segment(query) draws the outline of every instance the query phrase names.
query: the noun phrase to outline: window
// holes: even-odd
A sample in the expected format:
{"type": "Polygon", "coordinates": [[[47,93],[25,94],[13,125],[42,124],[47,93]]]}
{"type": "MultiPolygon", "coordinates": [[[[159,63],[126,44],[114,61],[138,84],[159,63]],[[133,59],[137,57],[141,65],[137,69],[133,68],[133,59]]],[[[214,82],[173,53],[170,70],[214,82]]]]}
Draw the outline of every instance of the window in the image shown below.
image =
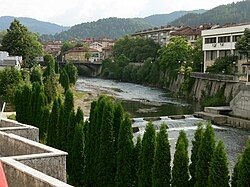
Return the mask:
{"type": "Polygon", "coordinates": [[[234,35],[232,40],[234,41],[232,42],[237,42],[242,35],[234,35]]]}
{"type": "Polygon", "coordinates": [[[220,51],[219,52],[219,57],[223,57],[228,56],[231,54],[230,50],[222,50],[220,51]]]}
{"type": "Polygon", "coordinates": [[[218,37],[218,41],[219,43],[223,43],[230,42],[230,36],[225,36],[223,37],[218,37]]]}
{"type": "Polygon", "coordinates": [[[214,38],[205,38],[205,44],[214,43],[216,43],[216,37],[212,37],[214,38]]]}
{"type": "Polygon", "coordinates": [[[217,51],[206,51],[206,59],[207,61],[214,60],[217,58],[217,51]]]}

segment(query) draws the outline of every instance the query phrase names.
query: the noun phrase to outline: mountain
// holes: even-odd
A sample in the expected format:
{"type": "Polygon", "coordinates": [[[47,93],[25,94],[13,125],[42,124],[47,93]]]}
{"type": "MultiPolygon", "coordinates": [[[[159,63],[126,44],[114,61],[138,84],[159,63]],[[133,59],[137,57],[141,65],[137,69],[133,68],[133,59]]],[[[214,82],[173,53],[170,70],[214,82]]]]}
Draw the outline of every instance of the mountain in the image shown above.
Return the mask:
{"type": "MultiPolygon", "coordinates": [[[[54,39],[59,40],[79,39],[91,37],[96,38],[104,37],[113,38],[118,38],[124,35],[131,34],[135,32],[136,31],[146,29],[151,27],[153,26],[149,24],[140,19],[136,19],[114,18],[108,18],[104,19],[101,19],[97,21],[84,23],[73,26],[68,30],[54,35],[54,39]]],[[[43,36],[42,40],[43,38],[44,40],[46,37],[50,38],[47,36],[43,36]]]]}
{"type": "Polygon", "coordinates": [[[143,18],[143,20],[149,24],[156,26],[161,26],[166,25],[175,20],[185,15],[190,13],[201,14],[207,11],[203,9],[198,9],[200,10],[184,11],[177,11],[167,14],[159,14],[153,15],[143,18]]]}
{"type": "Polygon", "coordinates": [[[175,25],[176,25],[196,26],[207,23],[218,24],[223,25],[229,23],[233,23],[250,22],[250,0],[244,0],[246,1],[241,1],[239,2],[226,5],[222,5],[214,8],[201,14],[190,13],[183,16],[170,23],[170,24],[175,25]]]}
{"type": "MultiPolygon", "coordinates": [[[[31,31],[34,32],[41,34],[55,34],[66,30],[70,27],[66,27],[58,25],[53,23],[45,22],[30,18],[24,17],[19,17],[15,19],[17,19],[31,31]]],[[[9,29],[10,24],[15,18],[16,17],[8,16],[3,16],[1,17],[0,18],[0,31],[2,30],[6,30],[8,27],[9,29]]]]}

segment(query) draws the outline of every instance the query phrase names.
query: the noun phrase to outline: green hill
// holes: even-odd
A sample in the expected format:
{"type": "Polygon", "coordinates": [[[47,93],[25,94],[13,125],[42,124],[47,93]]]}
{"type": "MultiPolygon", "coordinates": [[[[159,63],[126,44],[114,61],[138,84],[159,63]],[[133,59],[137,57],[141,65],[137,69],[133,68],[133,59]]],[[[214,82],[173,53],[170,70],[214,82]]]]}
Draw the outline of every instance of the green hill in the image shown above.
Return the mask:
{"type": "Polygon", "coordinates": [[[180,25],[197,26],[203,24],[210,23],[224,25],[222,24],[233,23],[249,22],[250,20],[250,0],[246,0],[244,1],[243,1],[226,5],[222,5],[214,8],[201,14],[192,14],[194,13],[187,14],[183,16],[172,22],[170,23],[173,25],[180,25]]]}

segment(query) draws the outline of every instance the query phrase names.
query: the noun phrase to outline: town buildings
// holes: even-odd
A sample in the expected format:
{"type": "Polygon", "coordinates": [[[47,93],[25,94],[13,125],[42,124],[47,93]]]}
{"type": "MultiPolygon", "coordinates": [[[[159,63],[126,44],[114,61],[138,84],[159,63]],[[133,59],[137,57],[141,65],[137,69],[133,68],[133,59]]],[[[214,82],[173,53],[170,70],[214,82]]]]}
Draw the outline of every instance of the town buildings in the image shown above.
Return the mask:
{"type": "Polygon", "coordinates": [[[100,61],[101,59],[101,52],[96,49],[89,48],[85,47],[76,47],[74,48],[69,50],[64,54],[63,61],[74,62],[87,62],[87,61],[91,62],[100,61]]]}
{"type": "Polygon", "coordinates": [[[20,56],[9,56],[9,53],[5,51],[0,51],[0,70],[1,68],[10,67],[15,67],[16,69],[20,69],[21,67],[22,61],[22,57],[20,56]]]}
{"type": "Polygon", "coordinates": [[[61,48],[63,44],[61,41],[51,41],[49,42],[48,42],[44,44],[43,45],[44,51],[49,54],[51,54],[56,57],[60,55],[61,49],[61,48]]]}
{"type": "Polygon", "coordinates": [[[206,71],[207,67],[213,65],[216,59],[220,57],[224,57],[230,55],[235,55],[239,57],[237,62],[233,63],[235,64],[235,72],[238,72],[238,74],[245,74],[246,72],[246,67],[242,65],[247,62],[246,61],[246,57],[243,56],[238,53],[235,49],[235,45],[238,39],[244,34],[244,29],[249,28],[250,30],[250,25],[249,23],[247,24],[240,24],[232,26],[224,26],[212,29],[202,31],[203,44],[204,58],[204,72],[206,71]]]}

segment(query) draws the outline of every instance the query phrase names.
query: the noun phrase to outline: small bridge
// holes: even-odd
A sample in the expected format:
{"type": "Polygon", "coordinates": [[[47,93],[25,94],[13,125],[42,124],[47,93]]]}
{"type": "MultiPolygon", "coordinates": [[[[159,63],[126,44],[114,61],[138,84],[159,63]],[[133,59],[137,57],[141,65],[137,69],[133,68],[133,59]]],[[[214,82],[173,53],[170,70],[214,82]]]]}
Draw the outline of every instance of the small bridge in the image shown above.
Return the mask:
{"type": "Polygon", "coordinates": [[[69,64],[69,62],[74,64],[80,71],[86,71],[89,75],[94,76],[96,76],[101,73],[102,65],[102,61],[96,61],[92,62],[88,61],[71,61],[67,62],[59,62],[60,67],[61,66],[65,66],[68,62],[69,64]]]}

